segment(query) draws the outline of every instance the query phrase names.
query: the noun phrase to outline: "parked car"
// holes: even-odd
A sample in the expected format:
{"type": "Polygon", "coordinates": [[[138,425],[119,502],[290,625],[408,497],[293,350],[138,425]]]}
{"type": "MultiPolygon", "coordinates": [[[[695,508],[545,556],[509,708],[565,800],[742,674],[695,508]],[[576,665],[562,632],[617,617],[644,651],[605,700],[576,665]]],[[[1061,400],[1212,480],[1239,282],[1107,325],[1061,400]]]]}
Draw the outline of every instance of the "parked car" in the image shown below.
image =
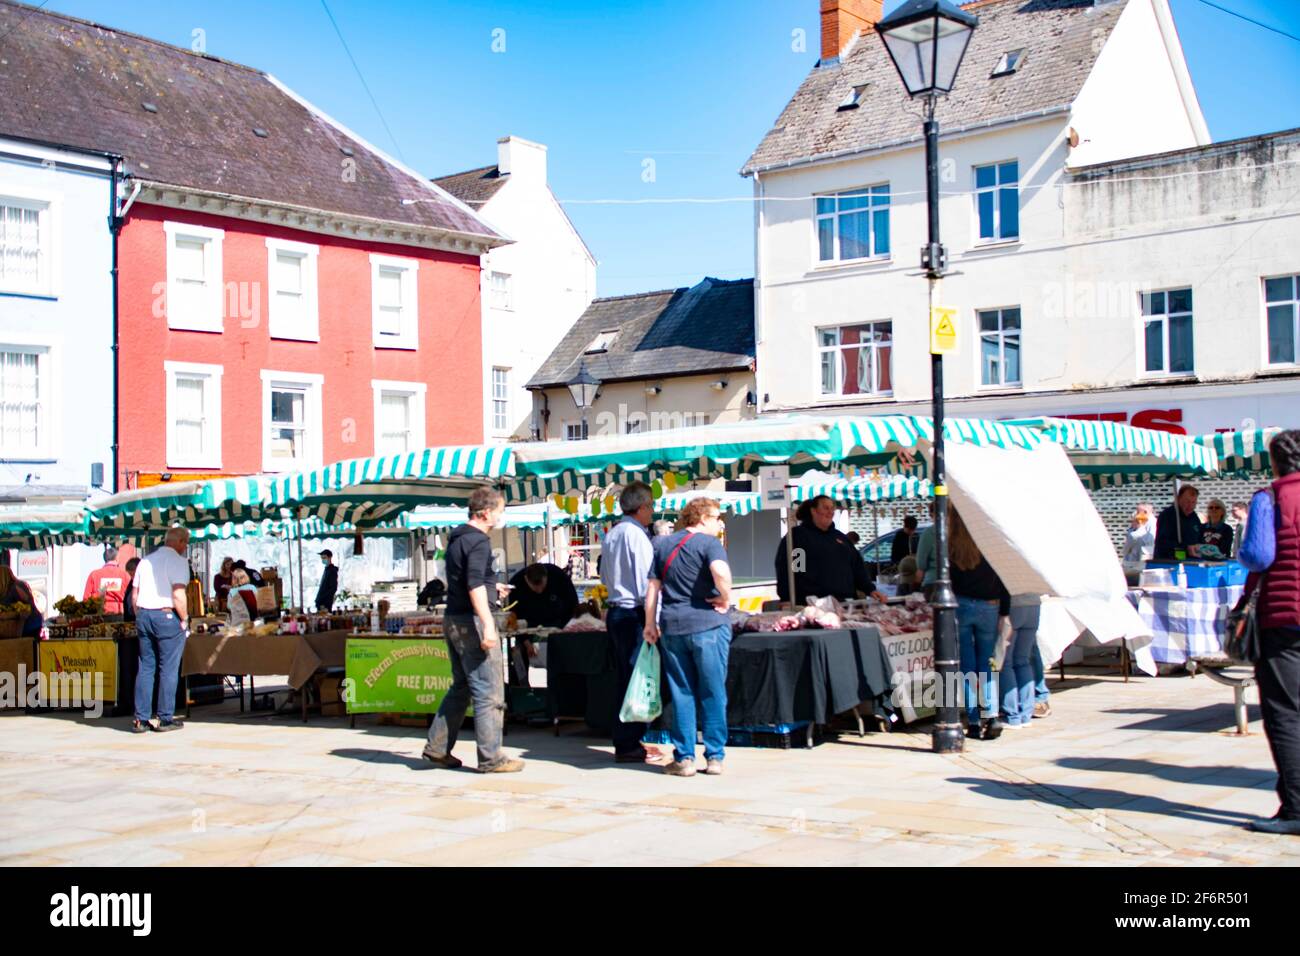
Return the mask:
{"type": "MultiPolygon", "coordinates": [[[[879,536],[868,544],[860,546],[859,551],[873,577],[878,576],[883,570],[892,567],[891,554],[894,539],[900,533],[901,529],[896,529],[879,536]]],[[[931,525],[920,525],[917,530],[918,535],[926,530],[931,525]]]]}

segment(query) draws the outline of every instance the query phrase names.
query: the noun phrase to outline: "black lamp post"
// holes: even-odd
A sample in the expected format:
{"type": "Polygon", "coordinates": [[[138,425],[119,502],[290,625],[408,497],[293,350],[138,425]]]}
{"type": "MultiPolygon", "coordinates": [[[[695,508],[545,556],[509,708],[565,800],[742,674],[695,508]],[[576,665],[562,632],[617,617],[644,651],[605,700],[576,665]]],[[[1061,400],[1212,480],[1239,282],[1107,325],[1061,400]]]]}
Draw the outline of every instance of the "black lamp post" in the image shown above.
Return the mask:
{"type": "Polygon", "coordinates": [[[579,408],[581,415],[581,437],[585,439],[588,435],[587,420],[587,411],[594,402],[601,381],[592,376],[585,367],[585,358],[580,364],[578,372],[566,384],[575,404],[579,408]]]}
{"type": "MultiPolygon", "coordinates": [[[[924,128],[927,181],[928,241],[922,252],[922,264],[929,286],[929,303],[932,311],[936,303],[937,284],[946,271],[946,252],[940,240],[939,213],[938,132],[935,110],[938,96],[951,91],[978,19],[945,0],[910,0],[875,26],[910,96],[924,98],[925,114],[924,128]]],[[[936,585],[934,597],[935,668],[940,703],[931,744],[935,752],[960,752],[965,746],[958,697],[963,686],[959,657],[955,596],[952,590],[949,565],[943,429],[944,420],[943,357],[932,345],[932,413],[934,422],[933,469],[932,481],[935,505],[936,585]]]]}

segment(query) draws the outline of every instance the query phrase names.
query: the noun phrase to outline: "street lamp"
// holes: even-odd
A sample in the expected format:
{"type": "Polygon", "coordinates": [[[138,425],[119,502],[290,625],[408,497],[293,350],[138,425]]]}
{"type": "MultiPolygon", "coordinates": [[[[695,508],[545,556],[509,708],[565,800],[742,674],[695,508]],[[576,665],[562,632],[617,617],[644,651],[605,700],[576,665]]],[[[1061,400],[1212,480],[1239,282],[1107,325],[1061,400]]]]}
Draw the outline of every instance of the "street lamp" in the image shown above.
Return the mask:
{"type": "Polygon", "coordinates": [[[594,402],[601,381],[592,376],[585,367],[585,358],[580,364],[578,372],[566,384],[575,404],[580,409],[582,426],[581,437],[585,439],[588,435],[587,420],[587,411],[594,402]]]}
{"type": "MultiPolygon", "coordinates": [[[[875,26],[910,96],[924,98],[925,113],[924,130],[927,183],[928,242],[922,251],[921,263],[928,282],[932,324],[938,285],[946,269],[946,252],[940,240],[939,219],[938,129],[935,113],[938,96],[950,92],[978,19],[945,0],[910,0],[875,26]]],[[[931,336],[932,410],[934,432],[932,480],[935,506],[936,583],[934,596],[935,668],[940,703],[932,737],[932,750],[942,753],[963,751],[964,741],[957,696],[961,687],[955,596],[952,590],[949,564],[943,429],[944,419],[943,358],[931,336]]]]}

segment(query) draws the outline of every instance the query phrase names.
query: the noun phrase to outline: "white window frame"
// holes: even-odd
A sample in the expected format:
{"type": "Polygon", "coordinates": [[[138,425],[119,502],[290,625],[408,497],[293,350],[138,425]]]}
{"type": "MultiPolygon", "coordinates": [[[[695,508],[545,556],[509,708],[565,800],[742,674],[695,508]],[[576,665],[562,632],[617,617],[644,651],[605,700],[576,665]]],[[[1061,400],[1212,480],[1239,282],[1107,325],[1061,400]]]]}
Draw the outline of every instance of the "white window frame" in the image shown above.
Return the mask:
{"type": "Polygon", "coordinates": [[[262,370],[260,374],[263,386],[261,428],[263,472],[284,472],[322,466],[323,462],[323,426],[322,399],[324,376],[320,374],[269,370],[262,370]],[[304,455],[286,463],[272,458],[270,438],[272,423],[272,390],[302,390],[307,394],[304,403],[304,455]]]}
{"type": "Polygon", "coordinates": [[[1177,285],[1162,288],[1146,290],[1138,294],[1137,353],[1138,376],[1143,379],[1188,378],[1196,377],[1195,343],[1195,304],[1194,287],[1190,285],[1177,285]],[[1187,315],[1191,318],[1192,334],[1192,369],[1184,371],[1171,371],[1169,325],[1170,313],[1147,315],[1143,307],[1143,299],[1149,295],[1162,294],[1166,296],[1166,310],[1168,306],[1169,293],[1185,291],[1192,295],[1192,311],[1171,313],[1178,316],[1187,315]],[[1147,369],[1146,340],[1146,328],[1149,319],[1158,319],[1162,327],[1162,368],[1158,370],[1147,369]]]}
{"type": "Polygon", "coordinates": [[[413,350],[418,349],[419,310],[418,305],[418,278],[419,260],[371,253],[372,315],[373,343],[376,348],[387,348],[413,350]],[[401,283],[403,304],[402,329],[398,336],[381,333],[379,290],[379,278],[381,269],[402,270],[401,283]]]}
{"type": "Polygon", "coordinates": [[[1260,292],[1262,307],[1262,365],[1267,368],[1276,369],[1292,369],[1300,364],[1300,272],[1261,277],[1260,292]],[[1290,304],[1292,315],[1293,357],[1292,362],[1275,362],[1271,360],[1269,352],[1269,308],[1290,304]],[[1293,282],[1292,299],[1269,302],[1267,298],[1267,282],[1272,281],[1289,279],[1293,282]]]}
{"type": "Polygon", "coordinates": [[[585,436],[583,433],[583,422],[567,422],[565,425],[565,436],[566,440],[581,440],[590,435],[589,426],[585,436]]]}
{"type": "Polygon", "coordinates": [[[45,298],[57,298],[60,292],[60,242],[59,227],[61,219],[61,203],[59,195],[31,190],[0,182],[0,206],[11,206],[35,211],[38,215],[38,231],[40,247],[38,255],[38,275],[36,283],[31,285],[6,284],[0,279],[0,294],[7,294],[45,298]]]}
{"type": "Polygon", "coordinates": [[[490,385],[490,411],[493,435],[508,435],[511,430],[511,412],[510,377],[511,367],[493,366],[490,369],[491,378],[490,385]],[[504,373],[504,378],[502,394],[498,395],[496,376],[498,372],[504,373]],[[502,413],[504,424],[498,424],[497,409],[498,402],[504,406],[502,413]]]}
{"type": "Polygon", "coordinates": [[[222,333],[224,325],[225,292],[222,247],[224,239],[224,230],[181,222],[165,221],[163,225],[166,238],[167,294],[166,293],[168,329],[222,333]],[[198,239],[204,242],[205,274],[212,279],[199,316],[179,316],[172,307],[174,299],[172,291],[176,278],[175,245],[178,239],[198,239]]]}
{"type": "Polygon", "coordinates": [[[841,264],[877,261],[889,261],[892,257],[893,235],[891,182],[885,181],[845,190],[813,195],[813,265],[825,267],[841,264]],[[841,255],[839,217],[853,214],[865,214],[868,218],[868,255],[846,259],[841,255]],[[875,212],[885,211],[889,250],[882,253],[877,251],[877,232],[875,226],[875,212]],[[821,259],[820,238],[821,224],[824,220],[832,223],[832,258],[821,259]],[[865,206],[856,209],[839,210],[839,201],[843,198],[864,198],[868,201],[865,206]],[[825,213],[819,212],[818,207],[821,200],[834,200],[836,209],[825,213]],[[882,187],[885,191],[882,202],[878,202],[882,194],[872,192],[882,187]]]}
{"type": "Polygon", "coordinates": [[[265,241],[268,252],[268,328],[270,337],[274,339],[319,342],[318,256],[320,251],[317,245],[267,237],[265,241]],[[303,318],[296,328],[278,306],[279,297],[277,284],[278,268],[278,257],[282,254],[292,256],[301,260],[303,318]]]}
{"type": "Polygon", "coordinates": [[[488,272],[489,304],[491,308],[504,311],[513,311],[513,274],[493,269],[488,272]],[[503,288],[498,290],[494,281],[499,277],[504,280],[503,288]]]}
{"type": "MultiPolygon", "coordinates": [[[[889,379],[892,386],[893,376],[892,360],[896,346],[892,319],[876,319],[829,326],[823,326],[815,328],[814,371],[817,395],[820,400],[843,399],[885,398],[894,395],[893,389],[879,389],[879,358],[873,354],[873,391],[844,393],[844,383],[840,378],[843,366],[843,359],[838,360],[835,365],[838,390],[833,392],[822,392],[822,361],[825,353],[834,353],[838,356],[847,348],[841,341],[832,346],[822,346],[821,339],[823,333],[833,331],[839,335],[842,329],[861,326],[890,325],[890,358],[889,379]]],[[[879,346],[875,342],[867,343],[874,354],[880,352],[879,346]]],[[[862,348],[861,343],[847,347],[862,348]]]]}
{"type": "Polygon", "coordinates": [[[225,367],[221,365],[164,361],[166,380],[166,457],[168,468],[222,468],[222,378],[225,367]],[[175,430],[175,415],[178,404],[176,392],[177,378],[181,376],[204,379],[204,407],[212,411],[204,420],[206,453],[186,457],[178,451],[175,430]]]}
{"type": "Polygon", "coordinates": [[[0,461],[17,462],[38,462],[57,461],[60,456],[60,412],[59,399],[61,395],[58,361],[59,349],[53,343],[18,334],[3,333],[3,340],[0,344],[0,353],[9,352],[37,355],[38,401],[41,413],[37,445],[32,448],[11,449],[2,445],[4,432],[0,431],[0,461]]]}
{"type": "Polygon", "coordinates": [[[1021,165],[1019,160],[1013,157],[989,163],[983,163],[971,166],[971,177],[973,209],[973,235],[975,245],[979,246],[1014,243],[1020,241],[1023,234],[1022,219],[1019,208],[1021,189],[1021,165]],[[1000,191],[1008,187],[1000,181],[1000,167],[1010,163],[1016,163],[1017,167],[1015,185],[1017,208],[1017,233],[1013,236],[1003,235],[1000,191]],[[993,206],[994,234],[991,238],[980,236],[980,214],[979,205],[981,194],[992,193],[994,198],[993,206]],[[977,185],[979,172],[989,168],[993,168],[995,183],[991,186],[981,187],[977,185]]]}
{"type": "Polygon", "coordinates": [[[407,398],[410,411],[410,430],[412,438],[410,452],[427,447],[426,422],[425,410],[427,393],[427,383],[384,380],[372,380],[373,400],[373,444],[375,457],[398,454],[388,450],[381,450],[382,431],[381,429],[383,396],[392,394],[401,395],[407,398]]]}
{"type": "Polygon", "coordinates": [[[979,388],[991,390],[1024,388],[1023,307],[1016,305],[975,309],[975,328],[974,332],[976,344],[975,354],[977,365],[976,381],[979,388]],[[999,361],[1001,381],[994,383],[985,383],[984,376],[983,342],[986,337],[996,337],[999,350],[999,361]],[[1006,381],[1006,343],[1008,338],[1014,338],[1020,347],[1018,363],[1020,378],[1015,381],[1006,381]],[[1005,325],[1005,313],[1012,310],[1020,313],[1020,324],[1015,330],[1006,330],[1005,325]],[[998,330],[994,332],[983,331],[982,318],[987,314],[996,314],[998,319],[998,330]]]}

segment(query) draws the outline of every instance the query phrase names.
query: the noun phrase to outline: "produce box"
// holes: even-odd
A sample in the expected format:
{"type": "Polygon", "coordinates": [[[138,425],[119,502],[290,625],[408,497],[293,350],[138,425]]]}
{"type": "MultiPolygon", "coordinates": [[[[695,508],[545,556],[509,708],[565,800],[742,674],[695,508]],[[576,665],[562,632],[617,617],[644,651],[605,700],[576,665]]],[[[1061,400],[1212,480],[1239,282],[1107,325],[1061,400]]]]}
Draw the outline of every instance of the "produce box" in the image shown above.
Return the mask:
{"type": "MultiPolygon", "coordinates": [[[[1181,562],[1190,588],[1205,588],[1244,585],[1248,574],[1247,570],[1237,561],[1225,562],[1181,562]]],[[[1179,562],[1151,561],[1146,564],[1147,569],[1164,568],[1169,569],[1172,579],[1176,582],[1179,562]]]]}
{"type": "Polygon", "coordinates": [[[342,678],[335,676],[326,676],[319,679],[319,692],[322,716],[346,716],[346,707],[342,697],[342,678]]]}

